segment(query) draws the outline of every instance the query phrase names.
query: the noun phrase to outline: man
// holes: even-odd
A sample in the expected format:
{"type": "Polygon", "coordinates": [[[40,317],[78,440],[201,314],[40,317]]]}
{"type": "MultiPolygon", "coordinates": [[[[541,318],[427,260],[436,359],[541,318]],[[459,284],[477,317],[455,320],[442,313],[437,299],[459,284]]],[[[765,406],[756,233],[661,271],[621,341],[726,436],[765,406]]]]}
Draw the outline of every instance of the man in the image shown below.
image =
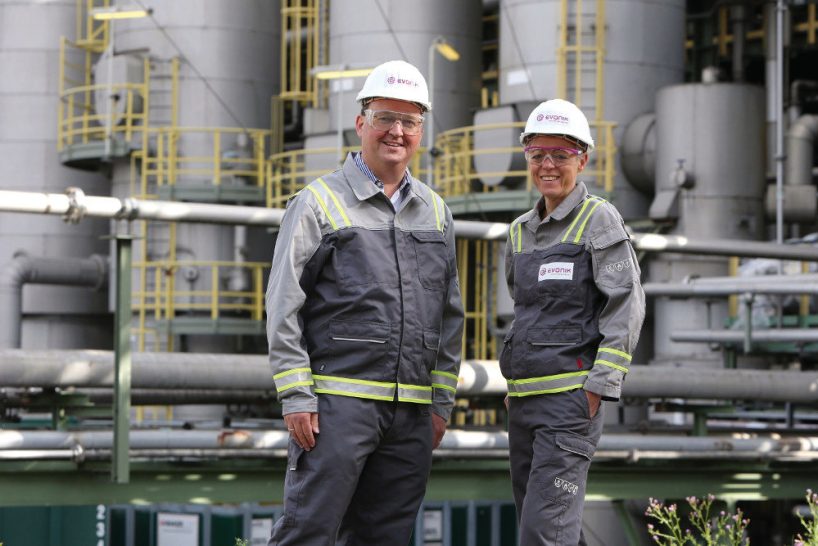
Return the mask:
{"type": "Polygon", "coordinates": [[[406,170],[423,136],[423,114],[431,109],[425,79],[415,67],[403,61],[390,61],[373,69],[357,98],[362,106],[355,125],[363,150],[347,157],[342,169],[317,179],[291,199],[278,236],[266,298],[270,363],[290,437],[283,516],[274,527],[269,545],[325,546],[344,545],[407,545],[431,468],[431,450],[441,442],[453,404],[459,368],[463,315],[456,268],[453,217],[441,198],[406,170]]]}
{"type": "Polygon", "coordinates": [[[589,194],[577,177],[585,167],[594,144],[585,115],[571,102],[555,99],[539,104],[529,117],[521,139],[533,182],[542,196],[533,209],[512,222],[506,248],[507,281],[515,304],[515,318],[503,346],[499,364],[509,386],[509,437],[512,484],[519,521],[521,546],[584,546],[581,528],[587,473],[602,430],[602,400],[618,401],[645,314],[644,293],[640,284],[640,269],[620,214],[609,202],[589,194]]]}

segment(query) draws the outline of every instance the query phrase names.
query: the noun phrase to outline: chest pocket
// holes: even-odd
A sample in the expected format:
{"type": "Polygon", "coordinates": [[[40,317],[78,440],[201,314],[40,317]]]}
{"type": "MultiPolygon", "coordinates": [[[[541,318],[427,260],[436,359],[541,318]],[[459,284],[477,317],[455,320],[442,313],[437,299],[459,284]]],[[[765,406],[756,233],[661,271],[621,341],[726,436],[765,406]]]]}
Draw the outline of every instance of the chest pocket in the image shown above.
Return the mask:
{"type": "Polygon", "coordinates": [[[391,240],[391,230],[371,230],[352,228],[339,230],[335,235],[335,241],[334,264],[340,284],[346,287],[361,286],[376,284],[393,287],[398,287],[397,267],[394,255],[394,245],[391,240]]]}
{"type": "Polygon", "coordinates": [[[415,251],[417,262],[418,277],[423,287],[429,290],[442,291],[446,288],[448,275],[447,245],[443,233],[436,231],[423,231],[410,233],[415,251]]]}
{"type": "Polygon", "coordinates": [[[572,296],[577,290],[583,268],[582,261],[583,246],[570,244],[560,244],[552,248],[536,250],[530,254],[526,253],[515,254],[514,275],[514,290],[516,303],[533,304],[542,299],[553,299],[554,295],[572,296]]]}
{"type": "Polygon", "coordinates": [[[583,277],[585,265],[583,258],[584,249],[582,245],[567,244],[561,244],[549,250],[542,256],[537,265],[536,292],[540,299],[558,295],[573,295],[577,291],[583,277]]]}

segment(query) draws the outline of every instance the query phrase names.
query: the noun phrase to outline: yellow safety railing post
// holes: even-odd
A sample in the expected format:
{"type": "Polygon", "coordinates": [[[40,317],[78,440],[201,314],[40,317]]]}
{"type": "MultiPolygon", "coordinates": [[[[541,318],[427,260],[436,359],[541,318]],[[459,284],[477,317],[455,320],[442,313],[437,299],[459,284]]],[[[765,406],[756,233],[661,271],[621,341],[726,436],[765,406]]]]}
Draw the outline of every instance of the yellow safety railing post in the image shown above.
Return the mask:
{"type": "Polygon", "coordinates": [[[260,131],[256,131],[253,138],[254,144],[254,151],[253,155],[255,163],[255,170],[256,186],[263,187],[265,178],[265,138],[264,133],[260,131]]]}
{"type": "Polygon", "coordinates": [[[211,267],[211,318],[215,321],[219,316],[219,277],[218,273],[219,269],[218,265],[214,263],[211,267]]]}
{"type": "Polygon", "coordinates": [[[214,186],[219,186],[221,183],[221,132],[217,128],[213,133],[213,154],[211,159],[213,167],[212,169],[213,175],[212,181],[214,186]]]}
{"type": "Polygon", "coordinates": [[[263,270],[261,266],[256,266],[253,271],[254,277],[254,298],[255,304],[252,317],[256,320],[262,320],[264,309],[264,297],[263,274],[263,270]]]}

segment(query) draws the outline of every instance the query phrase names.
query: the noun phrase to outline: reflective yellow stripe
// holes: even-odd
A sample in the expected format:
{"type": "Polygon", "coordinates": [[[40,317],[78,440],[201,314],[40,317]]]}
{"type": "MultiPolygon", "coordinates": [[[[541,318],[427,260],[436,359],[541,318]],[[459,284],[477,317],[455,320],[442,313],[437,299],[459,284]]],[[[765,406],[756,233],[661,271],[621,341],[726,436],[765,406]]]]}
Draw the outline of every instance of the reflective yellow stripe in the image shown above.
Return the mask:
{"type": "Polygon", "coordinates": [[[442,389],[456,393],[456,388],[445,384],[437,383],[433,382],[431,387],[442,389]]]}
{"type": "Polygon", "coordinates": [[[402,402],[408,402],[426,404],[431,404],[432,400],[432,386],[424,386],[404,384],[398,383],[398,400],[402,402]],[[417,397],[419,396],[423,396],[423,398],[417,397]]]}
{"type": "Polygon", "coordinates": [[[345,223],[347,227],[351,226],[351,222],[346,214],[344,209],[339,201],[336,197],[334,193],[323,180],[322,178],[318,178],[317,180],[326,190],[329,194],[345,223]]]}
{"type": "Polygon", "coordinates": [[[311,368],[307,367],[303,367],[301,368],[296,368],[285,371],[274,375],[272,379],[279,379],[293,374],[305,372],[311,372],[311,368]]]}
{"type": "Polygon", "coordinates": [[[311,186],[306,186],[315,196],[319,204],[328,218],[334,230],[339,229],[335,221],[329,211],[324,201],[317,190],[311,186]]]}
{"type": "Polygon", "coordinates": [[[386,396],[364,393],[360,393],[349,391],[316,388],[314,392],[322,394],[331,394],[366,399],[370,399],[386,401],[392,401],[395,396],[386,396]]]}
{"type": "Polygon", "coordinates": [[[551,394],[582,388],[584,384],[574,384],[561,387],[550,389],[545,389],[533,391],[517,392],[508,392],[508,397],[523,397],[535,395],[546,394],[551,394]]]}
{"type": "Polygon", "coordinates": [[[588,376],[588,371],[582,371],[580,372],[571,372],[539,377],[528,378],[515,380],[508,380],[508,395],[511,397],[522,397],[543,394],[550,394],[562,392],[583,387],[583,382],[576,383],[577,378],[588,376]]]}
{"type": "Polygon", "coordinates": [[[510,235],[512,246],[512,250],[517,252],[521,252],[522,247],[521,234],[521,222],[517,222],[512,224],[510,228],[510,235]],[[516,227],[517,232],[516,241],[514,231],[516,227]]]}
{"type": "Polygon", "coordinates": [[[320,375],[314,375],[316,393],[332,394],[367,399],[390,401],[394,399],[396,383],[393,383],[349,378],[343,377],[320,375]]]}
{"type": "Polygon", "coordinates": [[[604,352],[616,355],[630,362],[632,359],[631,355],[623,351],[611,348],[599,348],[597,352],[604,352]]]}
{"type": "Polygon", "coordinates": [[[443,233],[443,229],[441,225],[439,209],[437,201],[438,197],[433,191],[432,194],[432,199],[435,215],[437,229],[443,233]]]}
{"type": "Polygon", "coordinates": [[[628,368],[603,359],[596,359],[593,364],[599,364],[607,366],[621,371],[624,373],[628,373],[628,368]]]}
{"type": "Polygon", "coordinates": [[[432,387],[442,389],[453,392],[456,392],[456,388],[458,383],[459,378],[454,374],[443,371],[434,370],[431,372],[432,376],[432,387]],[[434,382],[436,378],[439,382],[434,382]]]}
{"type": "Polygon", "coordinates": [[[577,215],[574,220],[566,231],[561,241],[561,242],[565,242],[568,238],[570,234],[573,230],[575,226],[582,216],[588,205],[591,201],[590,199],[586,199],[580,211],[577,215]]]}
{"type": "Polygon", "coordinates": [[[459,378],[458,377],[457,375],[447,372],[435,370],[434,370],[430,373],[433,375],[438,375],[450,378],[457,382],[459,378]]]}
{"type": "Polygon", "coordinates": [[[373,381],[371,380],[364,380],[341,377],[336,376],[314,375],[313,377],[318,380],[335,381],[345,383],[389,388],[393,388],[397,385],[394,383],[373,381]]]}
{"type": "Polygon", "coordinates": [[[398,383],[398,387],[401,388],[411,390],[415,390],[431,392],[432,388],[429,386],[412,385],[406,384],[402,384],[398,383]]]}
{"type": "Polygon", "coordinates": [[[584,376],[588,375],[588,371],[583,371],[579,372],[568,372],[560,374],[538,377],[514,380],[508,380],[508,384],[525,384],[532,383],[540,381],[549,381],[566,378],[573,377],[584,376]]]}
{"type": "Polygon", "coordinates": [[[586,225],[588,221],[592,215],[595,210],[602,202],[600,199],[591,209],[587,214],[578,231],[574,239],[574,243],[579,242],[586,225]]]}
{"type": "Polygon", "coordinates": [[[303,380],[305,381],[300,381],[289,384],[280,388],[277,388],[277,392],[283,392],[291,388],[299,386],[310,386],[314,385],[314,381],[310,380],[303,380]]]}

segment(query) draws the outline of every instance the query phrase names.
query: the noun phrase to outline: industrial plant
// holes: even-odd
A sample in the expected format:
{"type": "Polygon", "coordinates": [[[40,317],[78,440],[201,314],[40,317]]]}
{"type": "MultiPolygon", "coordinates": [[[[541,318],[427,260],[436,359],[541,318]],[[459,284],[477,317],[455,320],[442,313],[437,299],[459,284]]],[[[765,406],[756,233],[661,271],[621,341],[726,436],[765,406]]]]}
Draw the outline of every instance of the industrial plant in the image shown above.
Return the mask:
{"type": "Polygon", "coordinates": [[[645,512],[651,499],[684,507],[686,498],[714,496],[714,509],[748,518],[746,536],[753,545],[791,545],[812,516],[808,490],[818,490],[818,39],[818,2],[806,0],[0,0],[0,544],[7,546],[204,546],[265,545],[282,510],[288,439],[268,360],[264,299],[280,223],[289,199],[361,147],[355,128],[358,92],[368,72],[387,60],[408,60],[426,76],[433,109],[425,115],[422,145],[409,170],[441,196],[454,216],[457,261],[465,318],[460,375],[450,425],[434,457],[427,493],[415,526],[413,546],[515,546],[519,538],[509,472],[505,381],[497,361],[515,312],[503,269],[509,224],[539,200],[519,139],[529,113],[540,102],[557,97],[574,102],[587,115],[596,145],[581,178],[590,193],[611,202],[621,212],[638,256],[648,315],[619,402],[606,402],[604,432],[591,464],[582,527],[589,546],[651,545],[645,512]]]}

